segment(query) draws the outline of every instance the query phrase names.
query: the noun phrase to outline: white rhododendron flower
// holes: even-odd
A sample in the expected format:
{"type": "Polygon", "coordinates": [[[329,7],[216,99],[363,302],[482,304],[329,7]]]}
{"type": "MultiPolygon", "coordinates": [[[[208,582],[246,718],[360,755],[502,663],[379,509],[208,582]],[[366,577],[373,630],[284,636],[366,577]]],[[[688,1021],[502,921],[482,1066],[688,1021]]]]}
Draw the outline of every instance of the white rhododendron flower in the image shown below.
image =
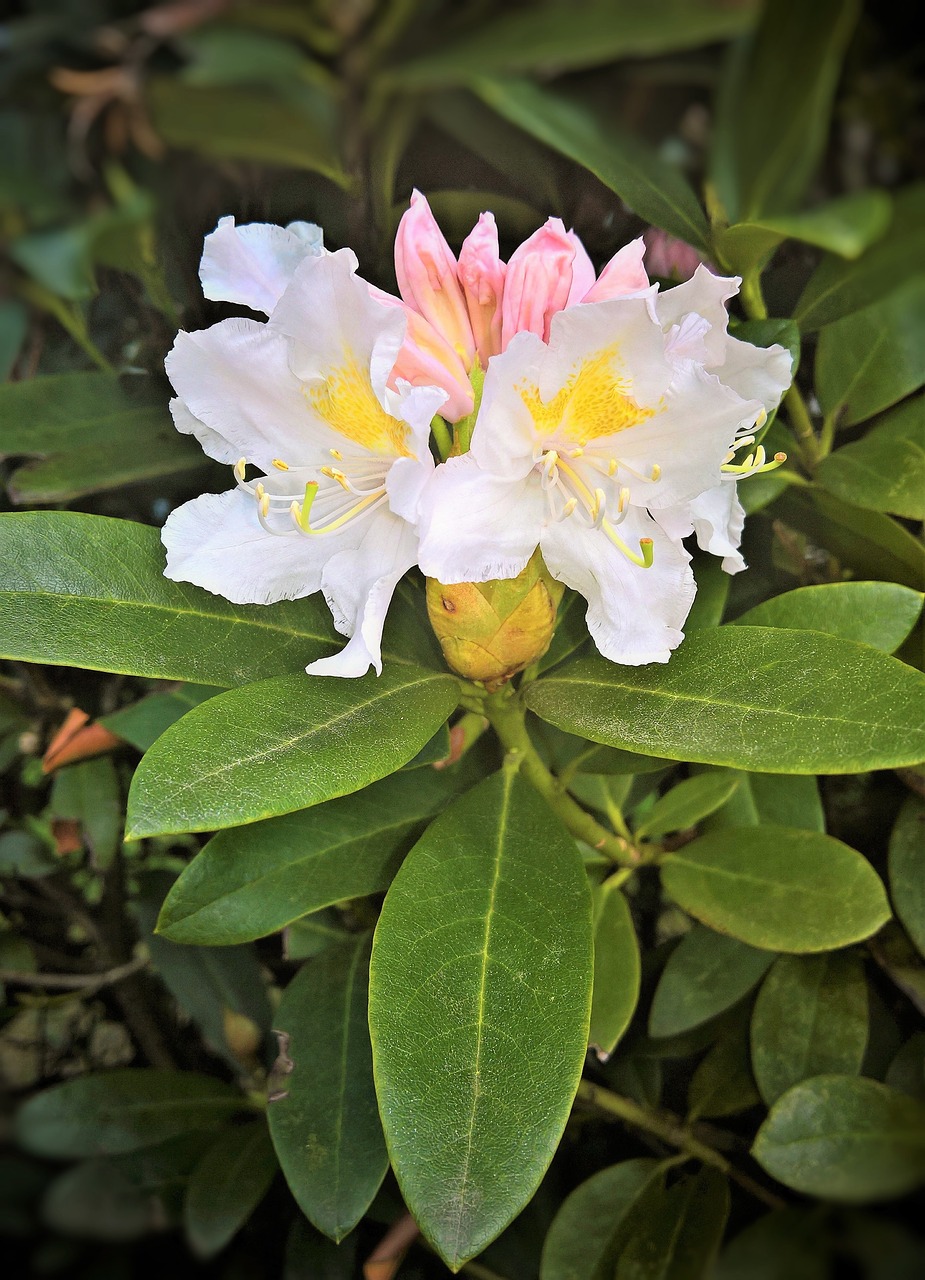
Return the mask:
{"type": "Polygon", "coordinates": [[[766,465],[761,448],[736,464],[735,451],[755,443],[751,431],[762,424],[790,381],[791,356],[782,347],[757,348],[728,335],[725,301],[737,291],[739,280],[718,278],[702,267],[689,282],[660,294],[654,285],[621,297],[570,306],[550,316],[547,342],[536,332],[518,331],[489,363],[469,453],[439,467],[422,498],[420,565],[425,574],[447,584],[515,577],[538,546],[552,575],[582,594],[588,602],[587,621],[597,647],[608,659],[630,665],[665,661],[683,638],[682,627],[697,590],[682,537],[694,531],[702,547],[724,556],[727,569],[737,569],[742,512],[735,495],[734,475],[750,474],[766,465]]]}
{"type": "Polygon", "coordinates": [[[269,315],[266,322],[242,318],[225,320],[203,331],[179,334],[165,364],[178,397],[171,406],[178,429],[196,436],[210,457],[234,465],[236,486],[223,494],[205,494],[172,512],[163,531],[169,579],[192,582],[237,603],[268,603],[323,591],[338,630],[352,639],[340,653],[310,664],[309,672],[354,677],[381,666],[380,643],[385,615],[397,581],[417,562],[416,514],[419,492],[435,468],[429,445],[430,420],[446,399],[446,390],[432,386],[413,387],[392,375],[406,336],[407,320],[401,307],[383,306],[356,273],[357,261],[349,249],[329,254],[322,249],[318,229],[299,222],[286,228],[258,225],[238,227],[225,218],[206,242],[201,271],[205,296],[240,303],[269,315]],[[263,474],[247,478],[249,465],[263,474]]]}

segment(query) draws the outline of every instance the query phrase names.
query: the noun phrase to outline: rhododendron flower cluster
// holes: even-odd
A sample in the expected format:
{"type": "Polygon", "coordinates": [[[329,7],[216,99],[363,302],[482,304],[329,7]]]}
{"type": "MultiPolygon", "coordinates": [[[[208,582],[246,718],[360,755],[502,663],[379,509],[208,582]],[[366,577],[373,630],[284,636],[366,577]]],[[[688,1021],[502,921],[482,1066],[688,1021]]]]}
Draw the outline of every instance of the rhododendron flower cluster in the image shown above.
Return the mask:
{"type": "Polygon", "coordinates": [[[396,582],[415,564],[438,584],[479,583],[518,578],[539,548],[550,576],[586,597],[589,632],[605,657],[627,665],[666,660],[680,641],[696,588],[684,539],[691,535],[731,573],[744,567],[738,548],[744,519],[735,480],[774,465],[754,438],[790,382],[791,355],[779,345],[761,349],[729,335],[727,307],[740,282],[699,267],[687,282],[663,291],[648,281],[642,237],[623,247],[598,275],[578,237],[553,217],[502,262],[494,217],[484,212],[455,257],[423,196],[416,191],[396,233],[397,298],[361,279],[351,250],[325,251],[319,229],[308,224],[236,226],[228,217],[207,237],[200,271],[205,297],[245,305],[267,319],[228,319],[198,333],[180,333],[167,361],[177,429],[195,435],[209,455],[234,467],[235,486],[223,495],[206,494],[173,512],[164,528],[168,577],[197,584],[238,603],[267,603],[323,591],[338,630],[351,639],[339,654],[310,664],[309,672],[353,677],[381,664],[381,633],[396,582]]]}

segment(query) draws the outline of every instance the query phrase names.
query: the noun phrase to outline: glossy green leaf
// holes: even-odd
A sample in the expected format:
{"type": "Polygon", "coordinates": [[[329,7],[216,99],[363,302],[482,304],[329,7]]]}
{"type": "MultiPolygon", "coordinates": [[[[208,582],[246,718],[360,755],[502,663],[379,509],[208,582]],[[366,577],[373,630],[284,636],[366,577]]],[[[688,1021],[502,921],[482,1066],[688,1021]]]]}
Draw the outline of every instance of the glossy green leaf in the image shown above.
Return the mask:
{"type": "Polygon", "coordinates": [[[372,953],[369,1012],[377,1091],[391,1158],[406,1203],[447,1264],[456,1269],[497,1235],[531,1198],[556,1149],[578,1084],[586,1052],[591,1001],[593,946],[590,897],[578,847],[526,782],[507,769],[475,787],[440,816],[406,858],[385,899],[372,953]]]}
{"type": "Polygon", "coordinates": [[[815,1214],[800,1208],[784,1208],[764,1214],[737,1234],[722,1252],[711,1280],[780,1280],[785,1276],[790,1280],[829,1280],[830,1276],[826,1227],[815,1214]]]}
{"type": "Polygon", "coordinates": [[[279,677],[221,694],[189,712],[147,751],[134,776],[128,798],[127,835],[132,838],[175,832],[215,830],[291,812],[354,792],[400,768],[429,740],[457,704],[457,684],[449,675],[397,664],[358,679],[279,677]]]}
{"type": "Polygon", "coordinates": [[[825,816],[816,778],[809,775],[804,776],[794,775],[789,776],[764,773],[750,773],[747,777],[747,784],[751,792],[758,820],[775,825],[803,828],[813,831],[825,832],[825,816]]]}
{"type": "Polygon", "coordinates": [[[685,779],[659,798],[636,828],[636,836],[647,839],[656,839],[672,832],[693,827],[701,820],[726,803],[738,785],[738,778],[725,772],[706,772],[685,779]]]}
{"type": "Polygon", "coordinates": [[[238,606],[194,586],[172,582],[163,577],[164,553],[157,530],[131,522],[69,512],[30,512],[0,515],[0,655],[18,659],[227,686],[302,669],[310,661],[334,652],[343,642],[334,631],[321,596],[264,606],[238,606]]]}
{"type": "Polygon", "coordinates": [[[703,45],[728,38],[750,27],[755,9],[748,3],[731,7],[716,0],[655,0],[643,8],[629,0],[595,0],[582,8],[580,23],[568,6],[550,5],[509,12],[499,9],[470,34],[457,35],[440,50],[399,64],[388,71],[387,80],[407,90],[445,87],[453,83],[464,83],[484,74],[522,72],[553,66],[561,71],[592,66],[623,58],[646,57],[703,45]]]}
{"type": "Polygon", "coordinates": [[[754,38],[737,46],[729,62],[719,97],[711,158],[711,177],[731,221],[747,220],[757,216],[792,212],[799,204],[826,144],[831,110],[844,52],[861,9],[856,0],[820,0],[812,6],[795,6],[787,0],[771,0],[764,7],[754,38]]]}
{"type": "Polygon", "coordinates": [[[596,1268],[604,1255],[608,1244],[627,1212],[655,1175],[659,1165],[652,1159],[635,1159],[624,1161],[601,1170],[583,1182],[565,1198],[550,1226],[544,1241],[540,1269],[540,1280],[594,1280],[596,1268]]]}
{"type": "Polygon", "coordinates": [[[753,948],[735,939],[696,924],[671,953],[659,979],[650,1010],[648,1027],[651,1037],[665,1037],[681,1034],[713,1018],[734,1005],[754,988],[775,960],[772,952],[753,948]]]}
{"type": "Polygon", "coordinates": [[[843,446],[822,460],[814,478],[830,493],[862,508],[889,513],[914,520],[925,520],[925,398],[915,397],[904,402],[889,412],[859,440],[843,446]]]}
{"type": "Polygon", "coordinates": [[[922,612],[923,594],[896,583],[851,581],[801,587],[766,600],[736,619],[733,625],[764,626],[818,631],[871,646],[891,654],[904,642],[922,612]]]}
{"type": "Polygon", "coordinates": [[[376,1103],[367,1020],[368,969],[371,936],[364,934],[327,950],[304,966],[286,989],[275,1020],[284,1038],[280,1048],[288,1069],[280,1082],[281,1095],[269,1103],[270,1134],[289,1187],[303,1212],[318,1229],[339,1243],[354,1227],[370,1205],[388,1168],[388,1158],[376,1103]]]}
{"type": "Polygon", "coordinates": [[[700,1172],[660,1192],[649,1200],[646,1213],[621,1250],[613,1280],[700,1280],[710,1274],[720,1246],[730,1208],[729,1188],[725,1176],[713,1168],[703,1167],[700,1172]]]}
{"type": "Polygon", "coordinates": [[[664,889],[684,909],[710,927],[756,947],[795,953],[827,951],[871,936],[891,917],[883,884],[868,861],[839,840],[815,832],[767,825],[755,828],[727,829],[711,832],[663,858],[661,865],[664,889]]]}
{"type": "Polygon", "coordinates": [[[840,197],[808,210],[775,218],[764,218],[754,221],[737,223],[720,232],[717,241],[719,253],[732,270],[743,273],[754,271],[785,239],[793,239],[829,250],[845,258],[855,258],[884,234],[892,216],[891,200],[886,193],[878,190],[868,190],[840,197]]]}
{"type": "Polygon", "coordinates": [[[24,455],[34,460],[16,466],[7,482],[13,501],[36,504],[68,501],[89,493],[203,467],[205,461],[196,442],[178,433],[170,420],[163,388],[141,378],[126,382],[101,371],[48,375],[0,385],[0,457],[24,455]]]}
{"type": "Polygon", "coordinates": [[[604,744],[671,758],[786,773],[840,773],[916,763],[925,757],[925,731],[920,720],[925,677],[903,664],[864,646],[812,632],[731,625],[690,634],[665,666],[621,667],[597,656],[567,663],[529,687],[525,697],[532,711],[562,729],[604,744]]]}
{"type": "Polygon", "coordinates": [[[688,1089],[688,1119],[719,1118],[737,1114],[752,1107],[761,1100],[753,1075],[749,1053],[748,1019],[743,1012],[727,1026],[723,1026],[711,1047],[695,1068],[688,1089]]]}
{"type": "Polygon", "coordinates": [[[594,978],[589,1039],[599,1058],[606,1060],[627,1028],[638,1003],[640,983],[640,957],[635,928],[626,898],[620,886],[609,880],[594,892],[594,978]]]}
{"type": "Polygon", "coordinates": [[[306,914],[337,902],[380,892],[388,887],[407,849],[428,818],[438,812],[456,792],[455,773],[429,770],[390,777],[347,797],[282,817],[218,833],[185,869],[166,898],[158,923],[158,931],[170,940],[203,946],[246,941],[272,933],[306,914]]]}
{"type": "Polygon", "coordinates": [[[925,1181],[925,1104],[869,1079],[837,1075],[821,1075],[794,1086],[777,1101],[759,1131],[752,1150],[755,1157],[768,1173],[796,1191],[837,1201],[858,1202],[887,1199],[903,1194],[925,1181]]]}
{"type": "Polygon", "coordinates": [[[808,281],[794,311],[794,318],[806,334],[880,300],[906,284],[908,280],[925,269],[925,230],[921,221],[925,207],[925,183],[914,183],[894,191],[894,208],[892,221],[885,235],[856,261],[847,261],[835,255],[826,256],[808,281]]]}
{"type": "Polygon", "coordinates": [[[200,1257],[209,1258],[223,1249],[246,1222],[267,1193],[278,1167],[265,1122],[259,1120],[246,1126],[230,1128],[211,1146],[192,1172],[184,1203],[184,1220],[186,1235],[194,1252],[200,1257]]]}
{"type": "Polygon", "coordinates": [[[925,800],[913,794],[907,798],[900,811],[890,836],[889,851],[889,878],[891,894],[897,915],[921,955],[925,958],[925,800]]]}
{"type": "Polygon", "coordinates": [[[868,1039],[868,997],[863,965],[858,956],[849,952],[808,956],[780,956],[762,985],[753,1013],[751,1032],[753,1071],[763,1098],[769,1106],[793,1085],[813,1076],[831,1073],[854,1075],[860,1071],[868,1039]]]}
{"type": "Polygon", "coordinates": [[[132,704],[98,720],[100,724],[141,751],[146,751],[161,734],[191,709],[221,691],[220,687],[194,684],[178,684],[174,688],[149,694],[132,704]]]}
{"type": "Polygon", "coordinates": [[[124,1153],[155,1144],[192,1130],[212,1129],[225,1123],[229,1117],[248,1106],[239,1090],[207,1076],[181,1071],[131,1068],[87,1075],[56,1085],[27,1100],[17,1114],[15,1130],[18,1141],[27,1150],[41,1156],[61,1159],[124,1153]]]}
{"type": "Polygon", "coordinates": [[[819,337],[816,361],[816,389],[823,412],[827,415],[836,415],[841,426],[859,423],[890,407],[925,384],[925,279],[913,278],[902,288],[881,301],[823,327],[819,337]]]}
{"type": "Polygon", "coordinates": [[[474,86],[479,95],[503,117],[524,129],[527,133],[589,170],[642,218],[706,252],[709,234],[707,220],[696,196],[683,174],[637,137],[621,133],[608,123],[607,129],[583,106],[529,82],[506,79],[478,81],[474,86]]]}

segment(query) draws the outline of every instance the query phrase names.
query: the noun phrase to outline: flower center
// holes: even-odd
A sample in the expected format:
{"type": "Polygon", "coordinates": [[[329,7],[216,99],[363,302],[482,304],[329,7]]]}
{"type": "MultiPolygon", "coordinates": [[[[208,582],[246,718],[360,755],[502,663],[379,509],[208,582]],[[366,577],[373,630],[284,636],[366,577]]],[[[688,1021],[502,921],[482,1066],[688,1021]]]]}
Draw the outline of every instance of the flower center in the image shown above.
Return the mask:
{"type": "Polygon", "coordinates": [[[533,419],[538,435],[547,439],[552,437],[582,446],[593,440],[612,435],[637,425],[652,417],[658,410],[658,406],[646,408],[638,404],[629,393],[631,383],[618,373],[619,347],[615,344],[591,356],[575,370],[562,388],[550,400],[543,402],[537,385],[525,383],[519,387],[520,394],[533,419]]]}
{"type": "MultiPolygon", "coordinates": [[[[393,459],[367,455],[345,456],[340,450],[330,449],[330,454],[337,464],[320,467],[321,480],[311,480],[306,483],[302,502],[293,498],[291,486],[287,492],[273,493],[266,486],[268,475],[250,483],[246,479],[246,458],[240,459],[234,469],[237,487],[256,499],[258,520],[264,529],[275,536],[294,537],[298,536],[317,537],[335,533],[353,520],[370,514],[387,502],[385,479],[393,459]]],[[[291,470],[283,460],[273,459],[274,465],[280,472],[287,473],[291,470]]]]}
{"type": "Polygon", "coordinates": [[[374,393],[368,373],[364,373],[354,360],[349,360],[346,364],[325,374],[324,381],[314,385],[303,386],[303,392],[315,413],[341,436],[371,453],[392,458],[399,456],[413,456],[407,445],[408,429],[406,424],[387,413],[374,393]]]}

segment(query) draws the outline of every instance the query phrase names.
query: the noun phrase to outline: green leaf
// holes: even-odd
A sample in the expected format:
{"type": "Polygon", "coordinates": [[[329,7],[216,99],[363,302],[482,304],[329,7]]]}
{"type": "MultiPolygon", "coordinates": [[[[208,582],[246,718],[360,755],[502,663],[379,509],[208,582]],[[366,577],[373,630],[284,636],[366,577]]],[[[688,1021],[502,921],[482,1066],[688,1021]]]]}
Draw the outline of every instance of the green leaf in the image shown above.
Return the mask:
{"type": "Polygon", "coordinates": [[[621,1251],[613,1280],[699,1280],[710,1275],[719,1249],[730,1208],[729,1190],[726,1177],[715,1169],[704,1167],[700,1172],[657,1194],[648,1203],[648,1211],[621,1251]]]}
{"type": "Polygon", "coordinates": [[[851,581],[816,585],[798,588],[767,600],[735,619],[733,625],[773,627],[818,631],[868,645],[888,653],[894,652],[908,636],[922,612],[923,594],[896,583],[851,581]]]}
{"type": "Polygon", "coordinates": [[[707,772],[683,780],[660,798],[656,802],[636,828],[635,836],[647,839],[656,839],[669,833],[693,827],[701,820],[725,804],[740,783],[737,777],[724,772],[707,772]]]}
{"type": "Polygon", "coordinates": [[[55,776],[48,808],[45,815],[51,818],[79,821],[84,840],[93,854],[96,865],[103,869],[109,866],[121,843],[123,803],[119,781],[113,761],[108,756],[79,762],[61,769],[55,776]]]}
{"type": "Polygon", "coordinates": [[[688,1106],[689,1120],[704,1118],[719,1118],[737,1114],[752,1107],[761,1100],[753,1077],[749,1054],[748,1021],[747,1016],[740,1016],[721,1030],[716,1040],[695,1068],[688,1090],[688,1106]]]}
{"type": "Polygon", "coordinates": [[[385,899],[375,938],[371,967],[369,1014],[378,1097],[391,1159],[407,1205],[446,1263],[456,1270],[498,1234],[531,1198],[559,1142],[578,1083],[586,1053],[592,986],[592,927],[590,898],[579,849],[527,783],[508,769],[475,787],[440,816],[406,858],[385,899]]]}
{"type": "Polygon", "coordinates": [[[586,168],[630,206],[638,216],[706,252],[709,235],[707,220],[694,192],[680,170],[664,160],[635,135],[619,133],[609,122],[606,131],[600,122],[581,105],[531,83],[507,79],[494,81],[480,78],[473,87],[480,96],[501,115],[553,149],[586,168]]]}
{"type": "Polygon", "coordinates": [[[804,333],[809,333],[880,300],[901,287],[925,268],[925,231],[921,222],[925,209],[925,183],[915,183],[895,191],[893,218],[887,233],[870,249],[854,262],[832,255],[825,257],[808,281],[794,311],[794,316],[804,333]]]}
{"type": "Polygon", "coordinates": [[[908,797],[900,810],[890,837],[889,850],[889,878],[891,894],[897,915],[921,955],[925,958],[925,800],[914,795],[908,797]]]}
{"type": "Polygon", "coordinates": [[[788,776],[764,773],[750,773],[747,778],[759,821],[784,826],[804,828],[812,831],[825,832],[825,816],[816,778],[811,776],[788,776]]]}
{"type": "Polygon", "coordinates": [[[166,679],[176,679],[224,686],[300,670],[310,661],[334,652],[342,640],[334,631],[321,596],[264,606],[238,606],[194,586],[171,582],[163,576],[164,553],[157,530],[131,522],[69,512],[30,512],[0,515],[0,656],[166,679]]]}
{"type": "Polygon", "coordinates": [[[815,480],[836,497],[866,509],[889,513],[914,520],[925,520],[925,398],[915,397],[904,402],[888,413],[859,440],[843,446],[822,460],[816,472],[815,480]]]}
{"type": "Polygon", "coordinates": [[[168,691],[151,693],[132,704],[98,720],[100,724],[141,751],[146,751],[161,734],[191,709],[221,691],[220,687],[194,684],[182,684],[168,691]]]}
{"type": "Polygon", "coordinates": [[[854,1202],[889,1199],[903,1194],[925,1181],[925,1104],[869,1079],[824,1074],[794,1086],[777,1101],[759,1131],[752,1149],[754,1156],[768,1173],[796,1191],[830,1200],[854,1202]]]}
{"type": "Polygon", "coordinates": [[[628,1026],[638,1002],[640,985],[640,962],[639,947],[629,906],[620,886],[611,879],[594,891],[594,977],[589,1040],[601,1061],[608,1058],[628,1026]]]}
{"type": "Polygon", "coordinates": [[[608,745],[669,758],[785,773],[844,773],[916,763],[925,758],[925,735],[920,716],[925,679],[919,672],[864,646],[816,633],[758,627],[730,626],[691,633],[665,666],[621,667],[597,656],[566,663],[528,688],[525,700],[534,712],[563,730],[608,745]]]}
{"type": "Polygon", "coordinates": [[[697,586],[697,593],[685,623],[685,631],[718,626],[722,624],[732,578],[722,568],[721,561],[714,556],[699,552],[694,555],[692,566],[697,586]]]}
{"type": "Polygon", "coordinates": [[[874,869],[860,854],[834,838],[814,832],[768,825],[755,828],[725,829],[706,834],[677,851],[665,855],[661,864],[664,889],[680,906],[707,925],[758,948],[798,953],[827,951],[871,936],[891,917],[884,888],[874,869]]]}
{"type": "Polygon", "coordinates": [[[132,781],[128,799],[127,836],[132,839],[175,832],[215,830],[291,812],[357,791],[403,766],[429,740],[456,705],[459,689],[450,675],[397,664],[358,679],[285,676],[226,692],[201,704],[163,734],[142,759],[132,781]]]}
{"type": "Polygon", "coordinates": [[[191,149],[212,157],[245,160],[317,172],[343,188],[351,185],[339,155],[336,138],[336,116],[326,94],[305,84],[303,93],[285,98],[261,88],[186,85],[175,77],[160,76],[146,80],[146,97],[156,131],[170,147],[191,149]]]}
{"type": "Polygon", "coordinates": [[[287,961],[296,961],[310,958],[319,954],[328,947],[336,943],[345,941],[349,935],[340,915],[333,907],[327,907],[294,920],[286,927],[284,937],[284,954],[287,961]]]}
{"type": "Polygon", "coordinates": [[[303,915],[340,901],[385,891],[410,844],[428,818],[439,812],[457,790],[454,770],[394,775],[347,797],[278,818],[217,834],[185,869],[165,899],[157,931],[171,940],[203,946],[246,941],[275,932],[303,915]]]}
{"type": "Polygon", "coordinates": [[[871,190],[839,197],[806,211],[786,216],[736,223],[722,231],[717,238],[718,252],[732,270],[746,275],[757,269],[784,240],[793,239],[832,251],[842,257],[854,259],[884,234],[892,216],[892,204],[886,192],[871,190]]]}
{"type": "Polygon", "coordinates": [[[847,951],[813,956],[782,956],[776,961],[761,988],[754,1008],[751,1027],[752,1065],[762,1097],[770,1107],[790,1087],[810,1077],[831,1073],[854,1075],[860,1072],[868,1040],[868,997],[863,965],[858,956],[847,951]]]}
{"type": "Polygon", "coordinates": [[[754,6],[748,3],[731,6],[712,0],[655,0],[643,7],[626,0],[596,0],[582,8],[580,23],[567,5],[536,6],[516,12],[497,11],[469,34],[456,35],[439,50],[391,67],[383,78],[405,90],[439,88],[466,82],[488,73],[511,73],[553,67],[558,71],[588,67],[626,58],[645,57],[701,46],[728,38],[748,28],[753,20],[754,6]]]}
{"type": "Polygon", "coordinates": [[[205,460],[196,442],[178,433],[170,420],[163,388],[144,379],[125,380],[101,371],[47,375],[0,385],[0,458],[24,455],[34,460],[15,467],[7,482],[12,500],[22,503],[58,503],[110,488],[202,468],[205,460]]]}
{"type": "Polygon", "coordinates": [[[192,1172],[184,1203],[184,1221],[187,1238],[197,1257],[208,1258],[222,1250],[246,1222],[267,1193],[278,1167],[265,1122],[259,1120],[246,1126],[228,1129],[208,1150],[192,1172]]]}
{"type": "Polygon", "coordinates": [[[18,1141],[27,1151],[56,1160],[136,1151],[192,1130],[212,1129],[225,1123],[229,1117],[248,1106],[239,1090],[210,1077],[182,1071],[131,1068],[88,1075],[54,1086],[27,1100],[17,1114],[15,1128],[18,1141]]]}
{"type": "Polygon", "coordinates": [[[755,949],[735,939],[696,924],[672,952],[659,979],[650,1009],[648,1029],[652,1037],[666,1037],[681,1034],[710,1020],[733,1006],[754,988],[775,960],[772,952],[755,949]]]}
{"type": "Polygon", "coordinates": [[[766,1213],[737,1234],[722,1252],[711,1280],[780,1280],[785,1276],[790,1280],[830,1280],[830,1271],[825,1227],[816,1214],[802,1209],[787,1208],[766,1213]]]}
{"type": "Polygon", "coordinates": [[[29,324],[29,312],[25,305],[17,299],[5,299],[0,302],[0,380],[5,381],[9,376],[14,366],[27,333],[29,324]]]}
{"type": "Polygon", "coordinates": [[[903,287],[882,300],[824,327],[819,336],[815,368],[817,393],[823,412],[828,416],[837,416],[841,426],[859,423],[888,408],[925,384],[925,279],[913,278],[903,287]]]}
{"type": "Polygon", "coordinates": [[[550,1226],[544,1242],[540,1267],[540,1280],[594,1280],[596,1269],[622,1219],[650,1182],[658,1169],[656,1162],[650,1159],[632,1159],[604,1168],[583,1182],[565,1198],[550,1226]]]}
{"type": "Polygon", "coordinates": [[[280,1051],[291,1065],[281,1082],[283,1094],[271,1101],[269,1111],[270,1133],[287,1182],[300,1208],[317,1228],[339,1243],[364,1215],[389,1167],[375,1096],[367,1019],[367,1001],[370,936],[362,934],[306,963],[286,989],[275,1022],[285,1038],[280,1051]]]}
{"type": "Polygon", "coordinates": [[[769,214],[789,213],[798,206],[827,142],[831,109],[845,50],[860,12],[857,0],[820,0],[812,6],[795,6],[787,0],[772,0],[764,6],[756,33],[733,51],[719,97],[711,158],[711,176],[730,221],[742,221],[769,214]]]}

